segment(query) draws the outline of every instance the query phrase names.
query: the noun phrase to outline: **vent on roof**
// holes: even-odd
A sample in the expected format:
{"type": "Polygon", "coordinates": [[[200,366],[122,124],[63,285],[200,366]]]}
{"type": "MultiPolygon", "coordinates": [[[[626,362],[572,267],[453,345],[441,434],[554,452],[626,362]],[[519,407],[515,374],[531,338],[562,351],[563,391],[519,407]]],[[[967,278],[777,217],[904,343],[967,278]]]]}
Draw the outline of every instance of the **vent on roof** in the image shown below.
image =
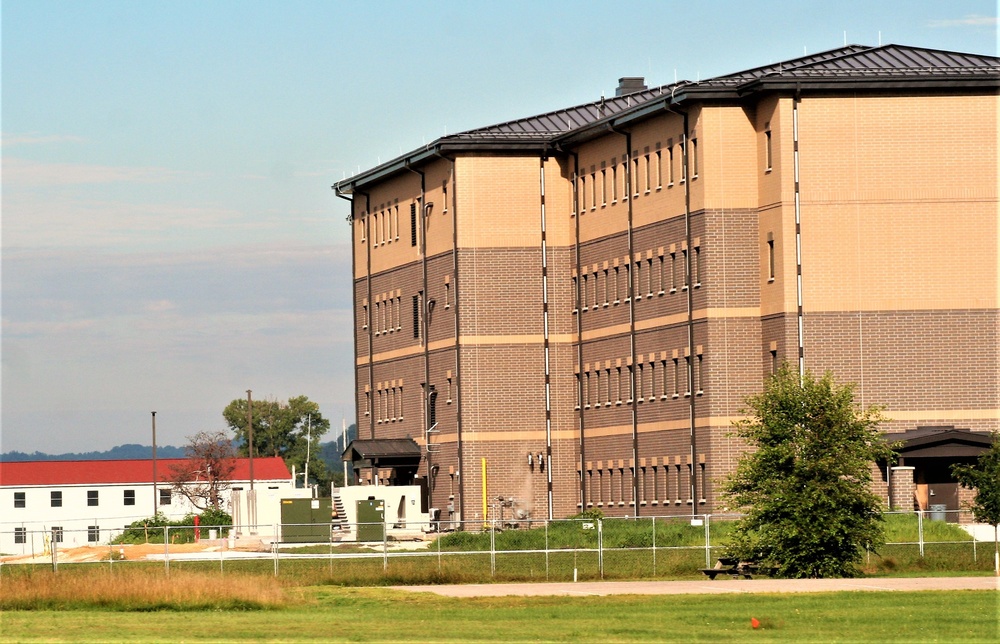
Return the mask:
{"type": "Polygon", "coordinates": [[[647,88],[644,81],[644,77],[623,77],[619,79],[619,85],[616,90],[616,96],[622,96],[628,94],[646,90],[647,88]]]}

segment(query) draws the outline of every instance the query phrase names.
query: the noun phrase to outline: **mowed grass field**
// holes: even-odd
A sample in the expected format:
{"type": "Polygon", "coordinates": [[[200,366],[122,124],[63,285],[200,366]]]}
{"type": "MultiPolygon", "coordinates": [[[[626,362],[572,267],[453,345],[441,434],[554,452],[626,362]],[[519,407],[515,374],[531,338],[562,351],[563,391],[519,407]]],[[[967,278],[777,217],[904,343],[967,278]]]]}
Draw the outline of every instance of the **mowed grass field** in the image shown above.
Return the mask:
{"type": "Polygon", "coordinates": [[[387,589],[298,584],[263,575],[207,575],[195,572],[171,574],[169,578],[143,571],[112,574],[101,568],[83,574],[41,573],[3,576],[0,591],[0,642],[64,641],[81,642],[295,642],[328,641],[388,642],[527,641],[554,642],[702,641],[713,642],[994,642],[1000,639],[998,593],[993,591],[907,592],[871,592],[783,595],[671,595],[655,596],[455,598],[387,589]],[[750,618],[756,618],[760,627],[753,630],[750,618]]]}

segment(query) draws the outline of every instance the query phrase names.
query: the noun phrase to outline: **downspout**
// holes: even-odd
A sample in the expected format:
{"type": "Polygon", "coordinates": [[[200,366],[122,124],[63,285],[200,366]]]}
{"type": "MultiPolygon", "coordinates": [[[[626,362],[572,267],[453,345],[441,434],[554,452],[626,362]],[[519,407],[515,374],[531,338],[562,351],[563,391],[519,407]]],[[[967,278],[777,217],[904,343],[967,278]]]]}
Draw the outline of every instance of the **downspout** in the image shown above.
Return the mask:
{"type": "Polygon", "coordinates": [[[802,269],[801,236],[800,164],[799,145],[798,105],[801,101],[801,88],[797,85],[793,99],[793,137],[794,201],[795,229],[796,259],[797,314],[798,365],[801,385],[804,379],[804,340],[803,317],[803,292],[802,269]]]}
{"type": "MultiPolygon", "coordinates": [[[[454,322],[456,382],[458,386],[456,400],[456,447],[457,475],[459,479],[458,493],[459,497],[458,513],[461,520],[465,518],[464,508],[463,461],[462,428],[462,398],[463,388],[461,378],[462,373],[461,364],[460,338],[459,275],[458,242],[457,191],[458,184],[455,178],[455,160],[447,157],[435,150],[435,155],[442,159],[451,163],[452,170],[450,176],[452,181],[451,206],[453,230],[452,239],[452,252],[453,266],[454,322]]],[[[447,202],[443,207],[448,208],[447,202]]]]}
{"type": "Polygon", "coordinates": [[[419,222],[420,239],[418,248],[420,254],[422,278],[422,300],[421,305],[423,320],[420,331],[420,340],[423,346],[424,372],[423,409],[423,417],[425,444],[425,449],[427,453],[426,466],[426,472],[429,482],[431,477],[431,443],[430,408],[432,392],[432,386],[430,381],[429,358],[429,328],[431,308],[428,286],[428,277],[426,244],[426,217],[433,204],[426,203],[425,196],[425,175],[423,171],[413,169],[408,159],[405,163],[405,169],[419,176],[420,180],[420,195],[416,214],[419,222]]]}
{"type": "Polygon", "coordinates": [[[635,516],[639,516],[640,506],[638,496],[638,470],[639,466],[638,449],[638,400],[636,396],[636,379],[638,368],[635,332],[635,291],[634,284],[637,274],[633,269],[634,257],[633,205],[635,196],[633,189],[631,132],[616,130],[610,122],[607,126],[609,131],[624,136],[626,140],[625,175],[627,188],[623,197],[627,199],[627,241],[628,255],[627,274],[628,280],[626,295],[629,306],[629,328],[630,358],[632,365],[630,372],[631,425],[632,435],[632,497],[635,516]]]}
{"type": "Polygon", "coordinates": [[[547,518],[550,522],[553,518],[552,446],[552,434],[550,348],[549,323],[547,237],[545,180],[545,166],[546,156],[542,154],[540,158],[539,173],[541,244],[543,340],[545,397],[546,463],[545,468],[547,483],[547,518]]]}
{"type": "Polygon", "coordinates": [[[694,334],[694,317],[693,290],[691,282],[692,272],[693,240],[691,220],[691,184],[693,177],[690,170],[688,147],[689,119],[688,112],[665,105],[665,109],[682,117],[683,121],[682,148],[685,211],[684,215],[685,229],[685,242],[687,249],[685,256],[685,287],[687,295],[687,338],[688,348],[687,371],[689,402],[689,433],[690,437],[689,494],[692,515],[697,514],[698,497],[696,493],[698,463],[697,458],[696,413],[696,395],[694,387],[694,368],[696,357],[694,334]]]}
{"type": "MultiPolygon", "coordinates": [[[[363,218],[365,231],[366,267],[366,297],[368,302],[369,318],[372,313],[371,257],[370,202],[370,194],[355,189],[352,193],[363,195],[365,199],[365,214],[363,218]]],[[[373,325],[370,321],[366,330],[367,346],[368,370],[368,403],[370,409],[374,400],[373,350],[373,338],[372,333],[373,325]]],[[[352,245],[352,285],[356,269],[356,255],[353,234],[353,230],[351,235],[352,245]]],[[[354,210],[355,202],[353,198],[348,198],[335,189],[335,195],[351,203],[351,220],[355,215],[354,210]]],[[[370,438],[375,439],[374,414],[369,412],[369,430],[370,438]]],[[[357,309],[354,305],[354,324],[357,329],[357,309]]],[[[357,388],[357,369],[355,360],[355,385],[357,388]]],[[[357,427],[360,431],[360,423],[358,422],[357,427]]],[[[358,414],[356,409],[356,419],[358,414]]]]}
{"type": "MultiPolygon", "coordinates": [[[[575,215],[575,264],[577,276],[575,298],[573,303],[576,308],[576,335],[577,369],[582,370],[583,360],[582,318],[579,307],[582,270],[581,257],[579,196],[578,192],[579,168],[579,155],[575,152],[570,152],[574,161],[572,204],[575,215]]],[[[579,488],[581,513],[587,509],[587,478],[585,474],[586,456],[585,433],[585,417],[583,407],[583,374],[580,370],[577,379],[577,401],[579,409],[578,419],[580,464],[580,483],[579,488]]]]}

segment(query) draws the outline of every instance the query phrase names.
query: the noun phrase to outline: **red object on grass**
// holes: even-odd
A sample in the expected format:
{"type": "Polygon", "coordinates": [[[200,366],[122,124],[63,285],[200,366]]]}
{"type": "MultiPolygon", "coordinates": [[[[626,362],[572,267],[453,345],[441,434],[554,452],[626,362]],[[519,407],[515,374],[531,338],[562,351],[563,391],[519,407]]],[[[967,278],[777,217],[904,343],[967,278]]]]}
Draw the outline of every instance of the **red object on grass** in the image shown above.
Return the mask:
{"type": "Polygon", "coordinates": [[[753,629],[758,629],[760,626],[760,621],[755,618],[751,618],[751,625],[753,629]]]}

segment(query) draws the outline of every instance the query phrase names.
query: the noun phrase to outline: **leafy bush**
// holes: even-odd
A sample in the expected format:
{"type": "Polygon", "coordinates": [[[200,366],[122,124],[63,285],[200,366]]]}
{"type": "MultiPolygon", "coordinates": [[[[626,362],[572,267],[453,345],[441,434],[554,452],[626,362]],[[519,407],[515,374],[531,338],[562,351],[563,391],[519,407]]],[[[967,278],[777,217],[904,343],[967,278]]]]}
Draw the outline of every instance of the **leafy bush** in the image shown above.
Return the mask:
{"type": "MultiPolygon", "coordinates": [[[[169,534],[170,543],[191,543],[195,541],[194,521],[195,515],[190,513],[178,521],[169,521],[161,512],[152,517],[135,521],[127,526],[121,535],[112,540],[112,544],[127,544],[164,543],[164,534],[169,534]],[[172,529],[166,531],[167,526],[172,529]]],[[[224,511],[208,509],[199,516],[200,525],[213,528],[217,526],[232,526],[232,517],[224,511]]],[[[223,527],[219,533],[220,538],[228,535],[228,528],[223,527]]]]}

